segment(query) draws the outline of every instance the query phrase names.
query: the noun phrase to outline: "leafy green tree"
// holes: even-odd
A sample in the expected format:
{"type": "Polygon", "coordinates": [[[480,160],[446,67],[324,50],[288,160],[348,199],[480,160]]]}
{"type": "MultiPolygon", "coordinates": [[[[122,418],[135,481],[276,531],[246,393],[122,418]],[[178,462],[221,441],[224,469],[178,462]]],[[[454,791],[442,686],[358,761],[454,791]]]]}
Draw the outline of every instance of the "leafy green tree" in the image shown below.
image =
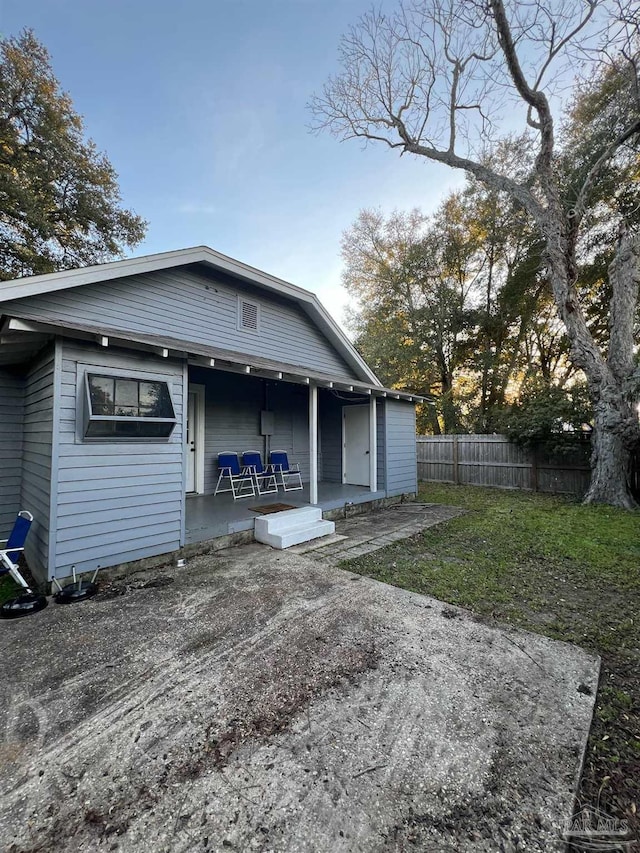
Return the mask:
{"type": "MultiPolygon", "coordinates": [[[[591,182],[591,196],[578,246],[579,277],[578,284],[590,331],[602,346],[607,346],[609,331],[608,307],[612,296],[611,284],[608,277],[608,269],[614,257],[621,221],[630,229],[638,229],[640,225],[640,136],[636,134],[628,139],[601,167],[591,182]]],[[[561,135],[563,148],[558,160],[559,172],[564,176],[563,191],[569,210],[575,204],[580,188],[599,153],[604,150],[612,134],[622,134],[625,127],[631,125],[639,112],[637,82],[629,63],[618,63],[603,68],[589,80],[583,82],[571,101],[561,135]]]]}
{"type": "Polygon", "coordinates": [[[540,383],[526,390],[518,402],[506,408],[496,420],[500,428],[511,440],[520,445],[531,449],[540,448],[551,453],[556,453],[574,449],[577,439],[589,435],[593,414],[585,383],[576,383],[567,389],[553,384],[540,383]]]}
{"type": "Polygon", "coordinates": [[[17,36],[0,39],[0,279],[40,274],[73,267],[103,262],[123,254],[125,247],[134,247],[143,239],[146,227],[144,220],[130,211],[122,208],[116,173],[106,156],[98,151],[94,143],[85,139],[82,118],[74,111],[70,96],[62,91],[52,69],[48,52],[29,29],[17,36]]]}
{"type": "Polygon", "coordinates": [[[427,217],[416,210],[384,218],[380,212],[363,211],[343,237],[344,285],[359,302],[349,321],[361,351],[387,385],[419,390],[436,398],[437,421],[432,406],[419,421],[420,427],[435,432],[494,431],[494,414],[517,395],[521,386],[537,381],[541,376],[551,383],[567,349],[551,313],[551,301],[540,273],[541,249],[527,216],[502,194],[490,192],[472,180],[464,191],[450,194],[433,217],[427,217]]]}
{"type": "MultiPolygon", "coordinates": [[[[542,286],[540,282],[540,250],[535,251],[535,238],[530,220],[525,211],[504,193],[485,187],[474,179],[468,179],[467,186],[459,197],[465,226],[472,238],[475,249],[474,276],[472,297],[473,309],[467,317],[465,371],[477,382],[477,391],[474,399],[470,401],[470,427],[477,432],[493,432],[493,413],[517,392],[526,371],[539,369],[534,348],[525,356],[526,347],[539,316],[539,305],[542,286]]],[[[520,140],[509,140],[498,156],[499,160],[511,162],[513,171],[517,171],[521,145],[520,140]]]]}
{"type": "MultiPolygon", "coordinates": [[[[352,318],[352,326],[357,335],[356,343],[383,380],[394,387],[407,387],[436,396],[445,431],[454,433],[459,427],[459,411],[456,405],[454,379],[462,348],[469,289],[469,274],[467,268],[473,252],[466,230],[462,227],[455,199],[449,199],[446,229],[437,229],[417,210],[406,213],[394,213],[387,220],[378,212],[364,210],[343,237],[342,250],[345,267],[343,278],[346,289],[358,300],[359,310],[352,318]]],[[[432,418],[431,427],[438,433],[438,424],[432,418]]]]}

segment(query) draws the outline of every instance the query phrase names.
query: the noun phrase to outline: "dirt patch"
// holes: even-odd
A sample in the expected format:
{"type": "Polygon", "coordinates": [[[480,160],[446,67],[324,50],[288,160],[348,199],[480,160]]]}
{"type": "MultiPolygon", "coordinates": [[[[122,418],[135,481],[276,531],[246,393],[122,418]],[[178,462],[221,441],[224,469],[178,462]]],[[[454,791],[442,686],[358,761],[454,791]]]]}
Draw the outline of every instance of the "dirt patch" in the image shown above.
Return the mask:
{"type": "MultiPolygon", "coordinates": [[[[554,850],[545,827],[569,807],[578,753],[558,750],[557,742],[579,748],[594,699],[576,687],[595,687],[594,661],[580,651],[541,638],[501,632],[473,621],[461,610],[340,571],[301,557],[250,545],[221,557],[193,559],[184,571],[159,573],[176,578],[173,584],[149,584],[149,575],[117,580],[129,593],[68,608],[47,608],[39,620],[11,626],[22,657],[3,661],[6,692],[0,699],[0,731],[4,726],[6,763],[0,776],[0,838],[13,853],[95,853],[97,849],[158,853],[239,850],[333,853],[378,853],[422,848],[442,850],[457,814],[467,832],[496,833],[504,814],[515,814],[513,833],[521,823],[531,852],[554,850]],[[471,828],[482,796],[492,805],[484,824],[471,828]],[[491,792],[491,778],[499,779],[503,789],[491,792]]],[[[462,833],[456,853],[467,853],[462,833]]]]}
{"type": "MultiPolygon", "coordinates": [[[[363,674],[377,666],[379,652],[372,643],[341,644],[332,654],[317,655],[322,648],[326,653],[326,639],[318,636],[301,650],[282,649],[273,657],[265,658],[262,667],[255,671],[253,685],[233,680],[235,704],[217,709],[216,719],[192,729],[187,744],[180,735],[150,762],[119,775],[111,771],[106,775],[107,789],[103,792],[99,805],[77,810],[68,808],[66,804],[77,796],[84,798],[82,777],[66,774],[70,788],[61,802],[50,803],[47,823],[39,829],[37,842],[27,848],[13,844],[8,853],[39,853],[50,850],[92,849],[92,838],[101,843],[111,837],[122,837],[127,833],[132,823],[177,787],[192,783],[206,772],[222,770],[227,766],[233,754],[251,742],[252,747],[286,731],[306,710],[312,701],[330,691],[341,691],[355,684],[363,674]]],[[[134,739],[142,743],[155,724],[150,722],[134,739]]],[[[149,739],[144,746],[144,752],[153,754],[154,739],[149,739]]]]}
{"type": "Polygon", "coordinates": [[[290,660],[281,659],[270,663],[268,679],[259,675],[253,692],[244,695],[234,711],[234,715],[221,730],[208,725],[205,735],[205,741],[198,753],[175,770],[178,782],[194,778],[202,774],[211,761],[218,768],[226,766],[232,753],[248,741],[267,738],[285,730],[297,716],[306,710],[313,700],[327,691],[356,683],[361,674],[376,667],[380,654],[372,642],[341,648],[338,661],[323,653],[326,642],[323,638],[316,638],[316,648],[307,647],[304,655],[297,656],[293,673],[290,660]]]}
{"type": "Polygon", "coordinates": [[[174,577],[166,575],[162,575],[148,579],[140,579],[136,581],[130,581],[122,582],[122,578],[115,579],[110,581],[103,581],[99,582],[99,589],[95,596],[96,600],[101,601],[106,601],[123,596],[130,592],[137,590],[152,589],[162,589],[171,586],[175,581],[174,577]]]}

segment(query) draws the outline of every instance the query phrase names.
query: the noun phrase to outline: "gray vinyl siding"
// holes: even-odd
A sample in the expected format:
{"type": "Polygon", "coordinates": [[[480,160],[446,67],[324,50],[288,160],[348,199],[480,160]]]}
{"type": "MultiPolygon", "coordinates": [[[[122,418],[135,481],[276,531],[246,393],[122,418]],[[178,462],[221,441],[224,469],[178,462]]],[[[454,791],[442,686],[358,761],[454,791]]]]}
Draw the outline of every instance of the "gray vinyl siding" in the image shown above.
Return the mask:
{"type": "Polygon", "coordinates": [[[322,464],[320,477],[323,481],[342,483],[342,403],[328,392],[319,391],[319,400],[320,445],[322,464]]]}
{"type": "Polygon", "coordinates": [[[303,482],[308,484],[310,477],[309,431],[309,387],[278,382],[280,383],[270,383],[269,406],[275,413],[275,433],[269,437],[268,447],[273,450],[283,450],[287,452],[290,464],[298,464],[302,473],[303,482]]]}
{"type": "Polygon", "coordinates": [[[24,397],[24,414],[22,460],[22,479],[20,497],[21,508],[33,513],[34,521],[25,545],[25,557],[34,577],[40,582],[47,582],[49,575],[49,541],[53,430],[55,361],[55,349],[51,348],[31,365],[25,378],[24,397]]]}
{"type": "Polygon", "coordinates": [[[204,493],[209,494],[214,492],[217,479],[217,454],[226,451],[241,453],[247,450],[263,450],[263,440],[260,434],[260,412],[263,407],[263,381],[254,377],[225,374],[219,371],[201,370],[190,368],[190,381],[205,386],[205,438],[204,461],[204,493]]]}
{"type": "Polygon", "coordinates": [[[0,368],[0,532],[0,538],[6,538],[9,534],[17,513],[21,509],[20,502],[21,493],[24,407],[24,378],[10,371],[0,368]]]}
{"type": "Polygon", "coordinates": [[[286,450],[291,463],[298,462],[305,483],[309,478],[308,423],[308,387],[279,382],[268,381],[248,376],[240,376],[219,371],[190,368],[190,382],[205,386],[205,410],[204,493],[209,494],[214,492],[218,476],[217,459],[219,453],[225,451],[237,452],[240,456],[245,451],[258,449],[266,460],[269,449],[286,450]],[[260,434],[260,413],[266,407],[275,413],[275,431],[268,439],[260,434]]]}
{"type": "Polygon", "coordinates": [[[415,432],[415,408],[413,404],[386,398],[385,405],[386,414],[385,421],[386,463],[386,490],[388,496],[417,492],[417,466],[415,432]]]}
{"type": "Polygon", "coordinates": [[[118,279],[5,303],[4,313],[27,313],[34,317],[96,325],[103,333],[118,330],[165,336],[271,359],[345,379],[358,379],[354,372],[311,320],[295,302],[238,283],[233,285],[184,267],[118,279]],[[259,305],[259,332],[238,331],[238,294],[259,305]]]}
{"type": "Polygon", "coordinates": [[[60,415],[58,441],[56,571],[58,577],[69,576],[73,564],[79,572],[170,552],[180,547],[184,522],[184,481],[183,460],[184,410],[183,403],[184,369],[183,362],[63,341],[62,349],[60,415]],[[84,442],[77,430],[77,414],[83,403],[85,364],[94,370],[104,368],[116,370],[123,375],[150,374],[168,381],[178,423],[167,441],[116,441],[84,442]]]}

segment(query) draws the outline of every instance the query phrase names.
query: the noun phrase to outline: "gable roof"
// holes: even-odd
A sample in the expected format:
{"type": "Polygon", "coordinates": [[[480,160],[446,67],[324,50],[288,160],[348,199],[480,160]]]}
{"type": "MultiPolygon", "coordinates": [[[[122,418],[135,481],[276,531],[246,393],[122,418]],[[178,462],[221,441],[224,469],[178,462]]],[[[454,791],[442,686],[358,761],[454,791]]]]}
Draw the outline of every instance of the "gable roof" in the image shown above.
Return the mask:
{"type": "Polygon", "coordinates": [[[126,259],[97,265],[7,281],[0,283],[0,312],[2,303],[114,279],[187,265],[198,264],[218,272],[223,272],[266,291],[290,298],[297,302],[361,379],[374,386],[382,387],[379,380],[316,296],[311,292],[220,253],[206,246],[198,246],[190,248],[126,259]]]}

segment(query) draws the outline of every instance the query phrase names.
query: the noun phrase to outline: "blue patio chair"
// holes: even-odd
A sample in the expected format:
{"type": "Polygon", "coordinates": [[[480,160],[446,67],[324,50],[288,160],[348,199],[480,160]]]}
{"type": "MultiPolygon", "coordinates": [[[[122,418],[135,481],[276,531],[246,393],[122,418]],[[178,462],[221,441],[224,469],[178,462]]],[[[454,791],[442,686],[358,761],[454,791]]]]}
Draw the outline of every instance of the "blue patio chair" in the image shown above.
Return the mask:
{"type": "Polygon", "coordinates": [[[226,492],[232,492],[234,500],[245,497],[255,497],[255,489],[253,476],[251,470],[245,466],[241,467],[239,461],[238,454],[233,452],[222,452],[218,454],[218,461],[219,475],[214,495],[226,492]],[[229,485],[228,488],[223,488],[223,481],[228,480],[229,485]]]}
{"type": "Polygon", "coordinates": [[[32,514],[25,510],[21,510],[18,514],[9,538],[0,542],[0,575],[9,574],[14,581],[26,591],[21,594],[3,603],[0,609],[0,618],[13,618],[31,614],[45,608],[48,602],[45,596],[34,592],[19,571],[18,562],[24,550],[25,542],[33,520],[32,514]]]}
{"type": "Polygon", "coordinates": [[[247,451],[242,453],[242,464],[251,470],[253,476],[256,489],[259,495],[274,494],[278,494],[278,485],[275,473],[272,465],[263,466],[261,454],[259,451],[247,451]]]}
{"type": "Polygon", "coordinates": [[[287,451],[275,450],[270,452],[270,463],[284,490],[286,491],[299,490],[303,489],[302,478],[298,463],[290,466],[287,451]]]}

